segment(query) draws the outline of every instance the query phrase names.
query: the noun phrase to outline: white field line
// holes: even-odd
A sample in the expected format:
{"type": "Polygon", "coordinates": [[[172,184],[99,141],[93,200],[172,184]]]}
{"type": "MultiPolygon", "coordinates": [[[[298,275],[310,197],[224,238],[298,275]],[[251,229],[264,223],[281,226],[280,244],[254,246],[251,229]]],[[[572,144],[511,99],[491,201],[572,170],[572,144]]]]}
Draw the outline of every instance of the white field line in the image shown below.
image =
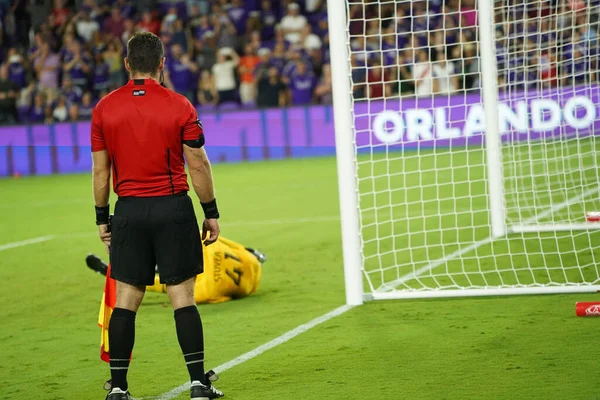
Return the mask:
{"type": "MultiPolygon", "coordinates": [[[[252,359],[264,353],[273,348],[285,343],[299,335],[352,309],[355,306],[344,305],[333,310],[323,315],[297,327],[270,341],[248,352],[241,355],[236,358],[214,368],[215,372],[221,373],[252,359]]],[[[155,398],[155,400],[170,400],[176,397],[185,391],[189,389],[191,383],[187,382],[155,398]]]]}
{"type": "MultiPolygon", "coordinates": [[[[449,261],[461,256],[466,253],[470,252],[497,239],[493,235],[465,247],[455,251],[450,254],[432,262],[429,264],[403,276],[391,282],[382,285],[377,291],[380,292],[388,292],[394,290],[399,286],[410,280],[418,277],[427,272],[447,263],[449,261]]],[[[554,213],[572,205],[598,192],[600,188],[596,187],[588,190],[579,195],[560,203],[554,205],[542,212],[523,221],[522,225],[526,225],[538,222],[554,213]]]]}
{"type": "Polygon", "coordinates": [[[0,251],[3,251],[11,249],[25,246],[29,245],[43,242],[51,240],[55,238],[57,236],[53,235],[47,235],[49,236],[44,236],[38,237],[16,242],[8,243],[1,245],[0,246],[0,251]]]}

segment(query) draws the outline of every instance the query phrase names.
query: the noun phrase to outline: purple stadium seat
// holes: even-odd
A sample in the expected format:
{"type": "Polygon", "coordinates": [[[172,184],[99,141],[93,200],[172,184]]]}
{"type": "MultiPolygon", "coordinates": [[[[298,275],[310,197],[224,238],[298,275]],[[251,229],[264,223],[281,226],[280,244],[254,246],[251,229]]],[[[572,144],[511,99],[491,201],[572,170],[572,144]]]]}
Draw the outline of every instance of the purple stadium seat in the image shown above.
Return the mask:
{"type": "Polygon", "coordinates": [[[28,121],[29,117],[29,108],[25,106],[26,107],[19,107],[18,110],[19,121],[24,122],[28,121]]]}
{"type": "Polygon", "coordinates": [[[219,111],[230,111],[239,109],[239,104],[235,102],[224,102],[218,106],[219,111]]]}
{"type": "Polygon", "coordinates": [[[203,105],[199,105],[197,108],[197,109],[199,113],[206,113],[214,111],[216,108],[216,106],[211,104],[207,104],[203,105]]]}

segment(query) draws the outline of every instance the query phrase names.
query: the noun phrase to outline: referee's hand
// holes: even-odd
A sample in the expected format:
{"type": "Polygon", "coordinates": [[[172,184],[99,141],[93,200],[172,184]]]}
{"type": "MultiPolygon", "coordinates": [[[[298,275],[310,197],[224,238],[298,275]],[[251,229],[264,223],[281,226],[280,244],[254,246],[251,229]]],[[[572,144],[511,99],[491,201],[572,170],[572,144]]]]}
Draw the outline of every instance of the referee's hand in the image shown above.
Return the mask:
{"type": "Polygon", "coordinates": [[[205,219],[203,223],[202,232],[202,239],[204,240],[203,244],[207,246],[217,241],[220,231],[218,221],[217,219],[205,219]]]}
{"type": "Polygon", "coordinates": [[[106,224],[102,224],[104,225],[98,225],[99,235],[101,241],[106,245],[107,253],[109,252],[109,249],[111,241],[111,234],[108,230],[108,225],[106,224]]]}

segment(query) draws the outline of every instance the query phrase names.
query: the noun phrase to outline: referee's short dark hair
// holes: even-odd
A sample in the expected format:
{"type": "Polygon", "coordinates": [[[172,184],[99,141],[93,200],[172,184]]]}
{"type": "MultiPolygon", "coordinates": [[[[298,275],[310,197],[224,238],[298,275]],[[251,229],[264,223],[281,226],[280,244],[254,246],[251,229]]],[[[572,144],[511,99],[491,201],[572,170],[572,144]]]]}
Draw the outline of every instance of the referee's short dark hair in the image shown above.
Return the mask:
{"type": "Polygon", "coordinates": [[[164,56],[164,47],[159,37],[150,32],[139,32],[141,33],[136,33],[127,41],[127,58],[131,71],[136,73],[153,74],[157,73],[160,65],[160,63],[164,56]]]}

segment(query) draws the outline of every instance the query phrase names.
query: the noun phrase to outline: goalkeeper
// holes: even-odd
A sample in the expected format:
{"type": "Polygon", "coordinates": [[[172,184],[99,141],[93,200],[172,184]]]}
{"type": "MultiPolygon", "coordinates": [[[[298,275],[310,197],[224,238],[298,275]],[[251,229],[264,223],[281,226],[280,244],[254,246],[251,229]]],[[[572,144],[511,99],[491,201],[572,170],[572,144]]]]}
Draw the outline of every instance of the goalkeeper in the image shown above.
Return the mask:
{"type": "MultiPolygon", "coordinates": [[[[196,304],[211,303],[218,303],[249,296],[257,290],[262,274],[261,266],[266,260],[266,256],[258,251],[241,245],[225,238],[219,237],[216,242],[209,246],[203,246],[204,272],[196,276],[195,287],[195,300],[196,304]]],[[[87,255],[86,260],[87,267],[105,276],[109,266],[95,255],[87,255]]],[[[159,283],[159,275],[155,275],[155,284],[147,287],[147,291],[166,293],[166,285],[159,283]]]]}

